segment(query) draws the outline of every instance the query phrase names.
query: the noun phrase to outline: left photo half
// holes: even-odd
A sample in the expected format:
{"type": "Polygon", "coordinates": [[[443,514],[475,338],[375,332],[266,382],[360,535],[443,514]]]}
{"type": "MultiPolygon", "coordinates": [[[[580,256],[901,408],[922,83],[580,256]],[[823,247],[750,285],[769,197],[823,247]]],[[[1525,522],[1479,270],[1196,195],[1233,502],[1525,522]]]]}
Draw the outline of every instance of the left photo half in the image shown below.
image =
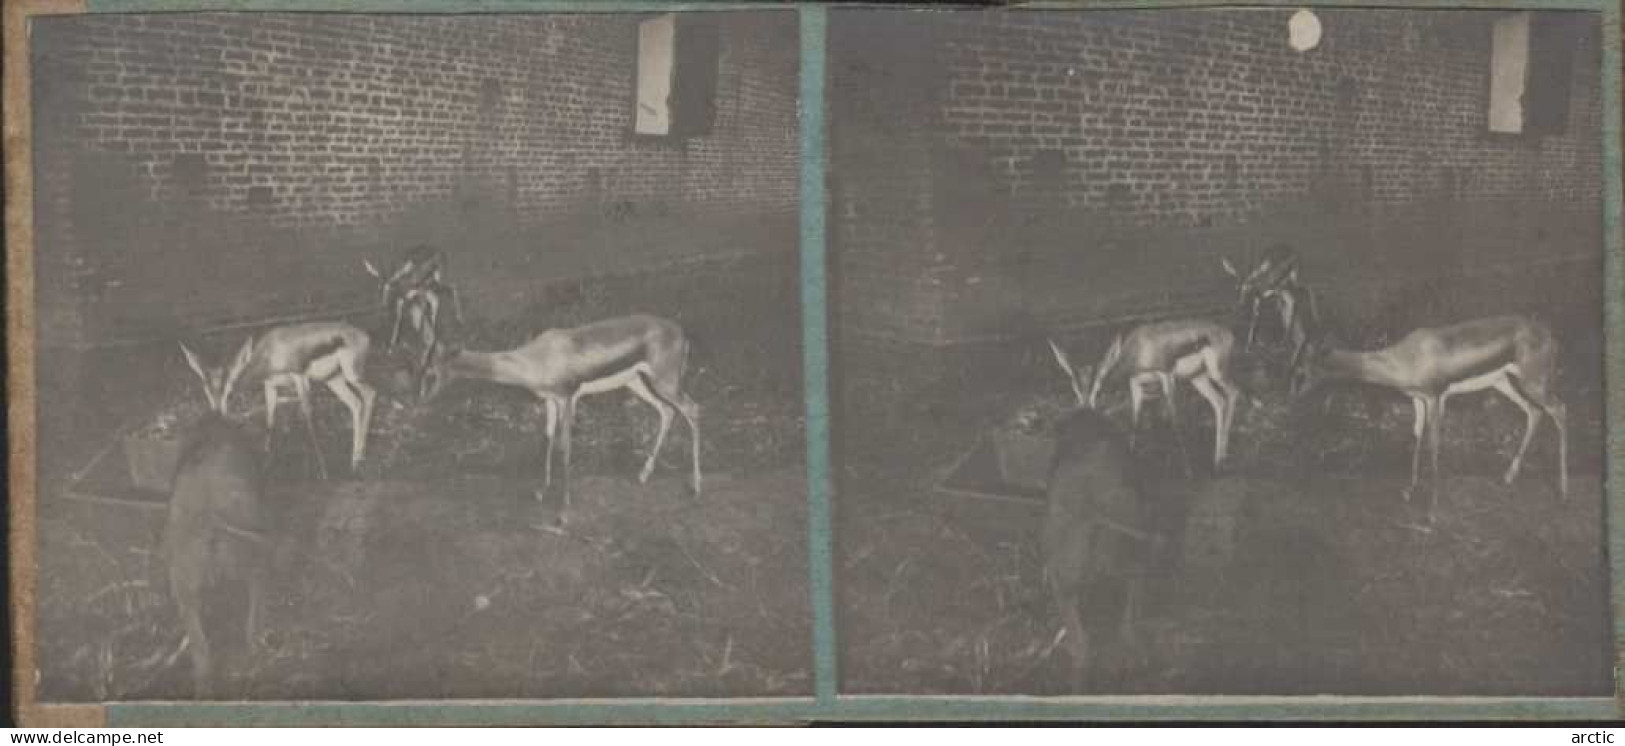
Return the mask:
{"type": "Polygon", "coordinates": [[[798,236],[798,18],[793,10],[445,15],[294,13],[118,13],[27,17],[32,244],[32,284],[31,359],[11,359],[33,373],[33,448],[12,453],[35,477],[11,516],[32,542],[30,620],[34,699],[39,702],[801,697],[813,691],[798,236]]]}

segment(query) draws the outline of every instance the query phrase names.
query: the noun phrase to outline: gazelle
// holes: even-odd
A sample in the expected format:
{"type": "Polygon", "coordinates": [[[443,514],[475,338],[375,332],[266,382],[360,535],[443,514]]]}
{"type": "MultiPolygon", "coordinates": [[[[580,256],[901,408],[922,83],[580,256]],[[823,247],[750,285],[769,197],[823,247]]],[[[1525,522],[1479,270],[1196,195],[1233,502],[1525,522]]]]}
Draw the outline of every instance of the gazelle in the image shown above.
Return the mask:
{"type": "Polygon", "coordinates": [[[1079,404],[1095,410],[1100,392],[1108,381],[1122,375],[1128,378],[1132,417],[1129,439],[1131,449],[1134,444],[1143,402],[1151,386],[1159,387],[1172,425],[1177,431],[1178,417],[1174,397],[1176,380],[1188,380],[1213,408],[1215,424],[1214,466],[1218,467],[1227,456],[1230,429],[1242,392],[1231,376],[1234,353],[1234,333],[1219,324],[1199,319],[1182,319],[1147,323],[1118,336],[1112,343],[1096,369],[1075,366],[1065,351],[1051,339],[1049,343],[1057,361],[1066,373],[1079,404]]]}
{"type": "Polygon", "coordinates": [[[1111,614],[1091,614],[1098,631],[1108,637],[1108,653],[1121,653],[1112,649],[1130,644],[1146,569],[1153,553],[1163,541],[1154,533],[1133,472],[1133,462],[1121,431],[1103,414],[1081,407],[1060,420],[1055,430],[1056,450],[1051,464],[1042,537],[1044,577],[1063,621],[1061,637],[1072,660],[1073,688],[1078,689],[1096,660],[1090,648],[1093,641],[1079,612],[1080,603],[1117,605],[1111,614]],[[1114,584],[1121,584],[1121,594],[1112,593],[1114,584]]]}
{"type": "Polygon", "coordinates": [[[1278,286],[1267,291],[1262,295],[1263,300],[1271,300],[1276,303],[1286,338],[1291,350],[1287,369],[1289,373],[1296,370],[1302,356],[1310,341],[1320,338],[1323,332],[1317,297],[1312,288],[1294,283],[1278,286]]]}
{"type": "MultiPolygon", "coordinates": [[[[446,258],[444,253],[427,245],[418,245],[407,251],[393,269],[385,273],[368,260],[363,258],[363,266],[368,273],[380,282],[381,304],[392,311],[393,319],[391,336],[387,349],[393,350],[398,341],[402,322],[407,306],[407,296],[413,290],[423,288],[435,288],[435,296],[444,296],[450,300],[456,320],[461,324],[462,312],[456,289],[445,280],[446,258]]],[[[438,322],[439,297],[436,297],[433,305],[428,308],[428,319],[431,326],[438,322]]]]}
{"type": "Polygon", "coordinates": [[[454,298],[450,286],[433,282],[407,289],[402,298],[401,312],[410,330],[416,334],[421,350],[418,360],[413,370],[420,382],[432,356],[440,344],[442,336],[439,321],[439,309],[448,297],[454,298]]]}
{"type": "MultiPolygon", "coordinates": [[[[1258,322],[1261,315],[1263,303],[1271,298],[1271,291],[1292,287],[1301,287],[1298,274],[1299,262],[1295,250],[1288,244],[1278,243],[1266,250],[1252,268],[1243,275],[1226,257],[1220,257],[1223,270],[1238,282],[1238,306],[1248,315],[1248,330],[1243,349],[1250,350],[1254,344],[1258,322]]],[[[1290,321],[1284,311],[1282,317],[1284,323],[1290,321]]],[[[1284,325],[1283,330],[1290,329],[1284,325]]]]}
{"type": "Polygon", "coordinates": [[[647,315],[634,315],[603,320],[568,329],[549,329],[518,348],[503,351],[481,352],[444,348],[434,355],[422,379],[422,402],[433,400],[453,379],[474,379],[523,388],[539,398],[545,407],[546,423],[545,481],[535,498],[542,501],[551,482],[555,438],[562,452],[562,506],[569,507],[571,434],[577,400],[583,396],[626,388],[657,410],[660,420],[656,438],[638,477],[641,484],[649,480],[675,413],[681,414],[689,429],[692,453],[692,493],[701,492],[699,406],[681,389],[690,345],[683,331],[675,322],[647,315]]]}
{"type": "Polygon", "coordinates": [[[1509,484],[1518,477],[1525,455],[1543,414],[1552,419],[1559,435],[1559,494],[1567,497],[1566,408],[1551,390],[1556,384],[1558,344],[1549,327],[1527,316],[1511,315],[1474,320],[1450,326],[1416,329],[1389,347],[1372,351],[1351,351],[1316,345],[1300,362],[1291,388],[1299,398],[1329,381],[1346,380],[1363,382],[1399,391],[1412,398],[1415,414],[1412,477],[1404,496],[1408,501],[1419,482],[1420,456],[1424,434],[1429,445],[1433,478],[1430,513],[1438,498],[1440,433],[1447,399],[1457,394],[1495,388],[1525,412],[1526,424],[1522,442],[1502,480],[1509,484]]]}
{"type": "Polygon", "coordinates": [[[234,358],[226,366],[207,366],[183,343],[182,350],[191,369],[201,378],[212,411],[226,416],[230,397],[238,382],[263,385],[268,448],[273,433],[280,389],[292,387],[301,410],[322,477],[327,478],[326,464],[316,440],[309,397],[311,381],[325,383],[352,414],[352,469],[357,468],[363,459],[376,391],[362,379],[371,339],[363,330],[345,322],[313,322],[276,327],[245,341],[234,358]]]}

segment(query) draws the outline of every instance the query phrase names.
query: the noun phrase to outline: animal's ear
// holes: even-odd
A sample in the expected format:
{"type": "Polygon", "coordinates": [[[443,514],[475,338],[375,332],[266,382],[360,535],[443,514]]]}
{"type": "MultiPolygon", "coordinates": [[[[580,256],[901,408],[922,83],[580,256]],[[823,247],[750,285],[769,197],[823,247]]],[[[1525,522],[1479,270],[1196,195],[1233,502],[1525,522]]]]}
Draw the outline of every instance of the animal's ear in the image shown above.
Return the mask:
{"type": "Polygon", "coordinates": [[[1221,265],[1225,272],[1232,277],[1239,279],[1240,275],[1227,257],[1221,257],[1221,265]]]}
{"type": "Polygon", "coordinates": [[[251,336],[244,340],[231,364],[229,378],[235,380],[247,368],[253,353],[253,346],[254,338],[251,336]]]}
{"type": "Polygon", "coordinates": [[[1122,353],[1122,349],[1126,333],[1120,333],[1114,336],[1102,360],[1100,368],[1106,368],[1113,367],[1115,363],[1122,353]]]}
{"type": "Polygon", "coordinates": [[[1053,339],[1047,339],[1048,344],[1057,362],[1069,377],[1075,377],[1075,372],[1068,355],[1053,339]]]}
{"type": "Polygon", "coordinates": [[[384,279],[381,273],[368,259],[362,258],[363,265],[368,274],[378,279],[384,279]]]}
{"type": "Polygon", "coordinates": [[[195,374],[207,384],[208,379],[204,369],[205,367],[202,362],[193,351],[192,351],[183,343],[178,344],[189,366],[195,374]]]}

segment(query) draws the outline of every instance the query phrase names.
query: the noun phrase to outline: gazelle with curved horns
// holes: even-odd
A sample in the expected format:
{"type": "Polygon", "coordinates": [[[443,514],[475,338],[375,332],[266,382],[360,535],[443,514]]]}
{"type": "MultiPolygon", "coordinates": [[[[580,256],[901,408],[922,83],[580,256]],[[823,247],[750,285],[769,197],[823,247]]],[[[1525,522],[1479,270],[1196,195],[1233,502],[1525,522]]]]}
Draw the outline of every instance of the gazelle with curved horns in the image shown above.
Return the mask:
{"type": "MultiPolygon", "coordinates": [[[[437,283],[429,283],[408,289],[403,293],[399,310],[410,331],[416,334],[421,350],[412,373],[420,383],[433,354],[440,348],[443,335],[439,323],[439,307],[447,299],[451,286],[437,283]]],[[[456,295],[449,295],[453,300],[456,295]]]]}
{"type": "Polygon", "coordinates": [[[1276,303],[1287,342],[1290,346],[1287,370],[1289,374],[1297,369],[1300,361],[1310,342],[1320,338],[1324,332],[1316,294],[1312,289],[1300,284],[1291,283],[1265,290],[1261,297],[1276,303]]]}
{"type": "Polygon", "coordinates": [[[1526,426],[1521,444],[1502,480],[1510,485],[1520,473],[1525,455],[1543,415],[1551,417],[1558,432],[1559,494],[1568,495],[1566,408],[1551,390],[1556,383],[1558,344],[1549,327],[1527,316],[1511,315],[1473,320],[1449,326],[1416,329],[1386,348],[1370,351],[1342,350],[1317,342],[1301,361],[1292,383],[1293,394],[1299,398],[1334,380],[1359,381],[1399,391],[1412,399],[1415,413],[1412,481],[1403,494],[1408,501],[1419,482],[1420,455],[1424,436],[1429,445],[1433,478],[1429,515],[1438,499],[1440,433],[1447,400],[1453,395],[1491,389],[1497,390],[1525,412],[1526,426]]]}
{"type": "MultiPolygon", "coordinates": [[[[1297,295],[1309,301],[1308,308],[1298,309],[1313,312],[1313,295],[1299,281],[1299,260],[1296,252],[1288,243],[1276,243],[1265,251],[1254,266],[1244,274],[1233,265],[1228,258],[1221,257],[1221,264],[1225,272],[1238,282],[1238,305],[1248,317],[1248,328],[1243,350],[1250,350],[1255,342],[1258,323],[1262,313],[1262,305],[1269,300],[1276,300],[1279,305],[1283,300],[1278,291],[1290,288],[1300,291],[1297,295]]],[[[1283,306],[1280,310],[1284,330],[1290,334],[1293,319],[1291,310],[1283,306]]]]}
{"type": "Polygon", "coordinates": [[[1115,338],[1096,369],[1073,365],[1067,353],[1052,339],[1048,342],[1058,363],[1067,374],[1078,404],[1096,410],[1100,390],[1112,379],[1121,376],[1128,378],[1131,408],[1130,447],[1134,444],[1144,398],[1156,386],[1164,400],[1171,423],[1177,430],[1178,418],[1174,397],[1176,380],[1188,380],[1213,409],[1215,425],[1214,467],[1218,467],[1227,457],[1230,431],[1238,403],[1244,393],[1231,377],[1234,352],[1234,334],[1222,325],[1202,319],[1180,319],[1142,324],[1115,338]]]}
{"type": "Polygon", "coordinates": [[[551,482],[555,437],[562,452],[562,506],[569,507],[571,434],[577,400],[582,396],[626,388],[657,410],[660,419],[658,432],[638,479],[647,483],[676,412],[688,424],[692,454],[692,493],[701,492],[699,406],[681,389],[690,345],[682,329],[673,321],[646,315],[634,315],[603,320],[568,329],[549,329],[518,348],[484,353],[444,347],[433,356],[421,382],[423,402],[434,399],[453,379],[476,379],[525,389],[540,399],[546,410],[545,486],[534,495],[542,501],[551,482]]]}
{"type": "Polygon", "coordinates": [[[266,444],[269,448],[281,388],[292,388],[298,401],[322,476],[327,477],[326,464],[316,440],[309,395],[311,381],[323,382],[352,413],[352,469],[358,467],[365,455],[366,438],[377,391],[363,380],[365,364],[370,348],[370,337],[362,330],[345,322],[313,322],[276,327],[245,341],[229,364],[209,367],[183,343],[181,347],[190,368],[201,378],[211,411],[227,416],[230,396],[238,383],[261,384],[265,396],[266,444]]]}
{"type": "Polygon", "coordinates": [[[412,291],[426,289],[432,290],[426,310],[428,326],[437,325],[441,295],[448,298],[458,322],[462,321],[462,308],[454,287],[445,280],[446,257],[444,253],[425,244],[416,246],[406,252],[392,269],[386,273],[367,259],[363,259],[364,270],[380,282],[380,303],[391,311],[393,319],[388,349],[392,351],[397,343],[412,291]]]}

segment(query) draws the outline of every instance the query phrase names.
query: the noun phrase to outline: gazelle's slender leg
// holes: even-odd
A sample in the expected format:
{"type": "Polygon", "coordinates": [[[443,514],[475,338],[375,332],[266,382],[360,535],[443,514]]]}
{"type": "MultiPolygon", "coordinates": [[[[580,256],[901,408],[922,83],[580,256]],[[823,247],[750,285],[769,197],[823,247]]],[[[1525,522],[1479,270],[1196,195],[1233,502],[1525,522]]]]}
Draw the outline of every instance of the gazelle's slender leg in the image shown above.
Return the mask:
{"type": "Polygon", "coordinates": [[[394,321],[391,335],[387,350],[393,351],[398,341],[400,329],[405,315],[405,307],[406,299],[403,294],[399,294],[395,299],[394,304],[394,321]]]}
{"type": "Polygon", "coordinates": [[[1141,413],[1144,400],[1144,393],[1140,382],[1136,379],[1131,379],[1129,385],[1131,404],[1131,428],[1129,434],[1129,445],[1130,451],[1135,451],[1137,436],[1139,428],[1141,413]]]}
{"type": "MultiPolygon", "coordinates": [[[[1225,407],[1221,453],[1218,458],[1221,462],[1228,458],[1230,437],[1234,427],[1234,420],[1242,394],[1242,390],[1224,375],[1213,375],[1214,380],[1220,389],[1224,398],[1225,407]]],[[[1223,367],[1215,369],[1222,371],[1223,367]]]]}
{"type": "Polygon", "coordinates": [[[1428,436],[1430,449],[1431,469],[1431,493],[1428,517],[1432,519],[1437,503],[1441,486],[1442,478],[1439,467],[1439,458],[1443,413],[1442,409],[1437,398],[1426,400],[1428,436]]]}
{"type": "Polygon", "coordinates": [[[1176,403],[1174,399],[1174,376],[1169,372],[1157,372],[1156,378],[1161,394],[1164,399],[1165,408],[1171,425],[1177,429],[1179,424],[1176,403]]]}
{"type": "Polygon", "coordinates": [[[702,477],[700,452],[701,448],[701,432],[699,426],[701,407],[683,392],[677,392],[673,402],[689,427],[691,443],[692,465],[692,491],[696,496],[702,493],[702,477]]]}
{"type": "Polygon", "coordinates": [[[1414,439],[1411,480],[1409,486],[1403,492],[1405,499],[1409,501],[1414,490],[1419,484],[1420,457],[1424,441],[1428,414],[1423,398],[1419,397],[1412,398],[1415,415],[1415,420],[1413,428],[1414,439]]]}
{"type": "Polygon", "coordinates": [[[1252,300],[1250,311],[1250,319],[1247,336],[1244,348],[1250,350],[1254,344],[1257,326],[1261,310],[1260,308],[1262,301],[1261,297],[1255,295],[1252,300]]]}
{"type": "Polygon", "coordinates": [[[1543,415],[1540,409],[1525,397],[1521,393],[1509,377],[1503,376],[1495,381],[1493,387],[1507,397],[1526,414],[1526,426],[1520,446],[1503,477],[1504,484],[1512,484],[1520,473],[1523,460],[1537,430],[1543,415]]]}
{"type": "Polygon", "coordinates": [[[426,298],[428,307],[422,322],[424,325],[423,333],[426,335],[433,335],[438,326],[438,315],[441,302],[438,293],[427,293],[426,298]]]}
{"type": "Polygon", "coordinates": [[[265,404],[265,415],[266,425],[265,448],[268,452],[272,445],[275,422],[275,414],[278,402],[278,386],[268,378],[263,384],[265,404]]]}
{"type": "Polygon", "coordinates": [[[572,434],[575,409],[575,394],[563,399],[560,405],[560,419],[561,439],[560,448],[562,460],[562,493],[561,512],[569,507],[571,487],[571,476],[572,434]]]}
{"type": "Polygon", "coordinates": [[[356,448],[354,452],[352,466],[358,466],[365,456],[366,448],[370,435],[370,426],[376,399],[376,390],[357,376],[351,377],[347,375],[346,382],[359,394],[362,404],[362,409],[354,440],[356,448]]]}
{"type": "Polygon", "coordinates": [[[310,384],[308,378],[302,375],[291,376],[312,448],[317,462],[320,475],[323,480],[329,479],[329,475],[314,426],[312,408],[310,402],[310,384]]]}
{"type": "Polygon", "coordinates": [[[352,451],[351,466],[352,470],[358,466],[365,446],[366,422],[363,418],[366,406],[358,394],[342,376],[336,375],[323,381],[326,385],[350,412],[352,421],[352,451]]]}
{"type": "Polygon", "coordinates": [[[546,445],[544,449],[544,489],[537,492],[537,499],[542,500],[545,496],[545,489],[551,485],[553,455],[559,416],[558,405],[553,398],[543,398],[542,403],[545,415],[545,423],[544,434],[546,441],[546,445]]]}
{"type": "Polygon", "coordinates": [[[363,362],[353,351],[348,354],[341,354],[338,359],[343,384],[347,385],[359,399],[360,408],[352,408],[352,454],[351,465],[353,471],[364,459],[376,396],[376,390],[364,381],[361,369],[363,362]]]}
{"type": "Polygon", "coordinates": [[[455,286],[448,284],[443,285],[449,297],[453,308],[454,316],[458,324],[462,324],[464,320],[462,308],[459,296],[455,286]]]}
{"type": "Polygon", "coordinates": [[[646,483],[651,475],[674,416],[673,407],[663,401],[650,390],[640,374],[630,380],[627,386],[635,395],[655,408],[659,416],[659,425],[655,439],[639,475],[639,483],[646,483]]]}
{"type": "Polygon", "coordinates": [[[246,650],[251,656],[257,645],[263,610],[264,579],[257,573],[247,580],[247,607],[245,619],[246,650]]]}
{"type": "Polygon", "coordinates": [[[1222,460],[1225,450],[1225,435],[1226,411],[1224,398],[1216,388],[1214,382],[1204,374],[1195,376],[1191,380],[1192,384],[1213,409],[1215,433],[1213,465],[1217,468],[1222,460]]]}
{"type": "Polygon", "coordinates": [[[1553,398],[1546,408],[1547,413],[1553,420],[1559,435],[1559,484],[1560,494],[1565,500],[1568,493],[1568,472],[1566,420],[1566,406],[1553,398]]]}
{"type": "Polygon", "coordinates": [[[1566,407],[1563,403],[1543,387],[1531,384],[1527,379],[1519,379],[1524,393],[1552,419],[1558,432],[1559,442],[1559,491],[1561,496],[1566,498],[1568,491],[1566,407]]]}

